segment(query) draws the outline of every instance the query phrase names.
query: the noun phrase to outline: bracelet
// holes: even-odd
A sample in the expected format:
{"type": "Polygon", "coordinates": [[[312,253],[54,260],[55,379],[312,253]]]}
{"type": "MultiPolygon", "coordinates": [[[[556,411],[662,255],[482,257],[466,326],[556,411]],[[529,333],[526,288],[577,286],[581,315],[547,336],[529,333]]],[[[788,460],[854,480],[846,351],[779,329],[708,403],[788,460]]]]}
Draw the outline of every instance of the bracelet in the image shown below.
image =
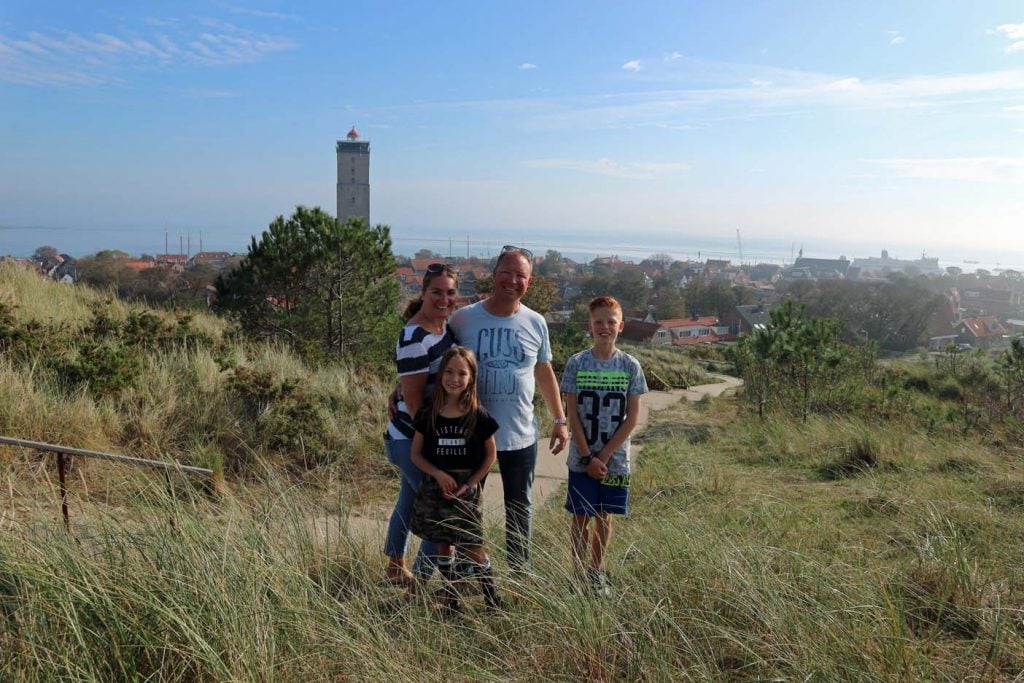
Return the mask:
{"type": "Polygon", "coordinates": [[[567,418],[562,417],[564,418],[553,418],[552,423],[554,425],[567,425],[567,418]]]}

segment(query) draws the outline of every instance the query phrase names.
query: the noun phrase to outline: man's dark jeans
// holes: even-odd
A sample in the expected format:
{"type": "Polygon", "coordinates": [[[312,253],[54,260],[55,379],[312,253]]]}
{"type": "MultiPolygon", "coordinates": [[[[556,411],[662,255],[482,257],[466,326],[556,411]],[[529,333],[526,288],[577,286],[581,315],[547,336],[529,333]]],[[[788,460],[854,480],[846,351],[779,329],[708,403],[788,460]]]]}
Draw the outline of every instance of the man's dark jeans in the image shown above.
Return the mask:
{"type": "Polygon", "coordinates": [[[529,561],[530,550],[529,546],[532,529],[532,488],[534,480],[537,455],[537,443],[525,448],[506,451],[498,451],[497,457],[503,485],[506,527],[506,548],[509,564],[514,569],[525,569],[529,561]]]}

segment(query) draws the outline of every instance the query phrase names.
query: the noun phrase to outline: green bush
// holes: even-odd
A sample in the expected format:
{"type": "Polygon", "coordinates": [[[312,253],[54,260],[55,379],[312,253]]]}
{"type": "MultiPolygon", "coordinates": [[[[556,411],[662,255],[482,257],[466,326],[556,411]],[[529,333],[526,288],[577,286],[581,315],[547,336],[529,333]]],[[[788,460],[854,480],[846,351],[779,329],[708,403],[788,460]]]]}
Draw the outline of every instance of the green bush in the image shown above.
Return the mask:
{"type": "Polygon", "coordinates": [[[949,377],[945,377],[938,381],[934,387],[934,394],[939,398],[943,400],[955,401],[960,400],[963,396],[963,388],[955,378],[949,377]]]}
{"type": "Polygon", "coordinates": [[[333,454],[325,439],[328,429],[324,414],[325,408],[323,399],[300,386],[299,380],[292,378],[277,378],[269,371],[240,366],[234,368],[228,380],[228,387],[239,400],[243,410],[256,426],[256,434],[265,448],[293,456],[293,462],[306,468],[329,463],[333,454]]]}

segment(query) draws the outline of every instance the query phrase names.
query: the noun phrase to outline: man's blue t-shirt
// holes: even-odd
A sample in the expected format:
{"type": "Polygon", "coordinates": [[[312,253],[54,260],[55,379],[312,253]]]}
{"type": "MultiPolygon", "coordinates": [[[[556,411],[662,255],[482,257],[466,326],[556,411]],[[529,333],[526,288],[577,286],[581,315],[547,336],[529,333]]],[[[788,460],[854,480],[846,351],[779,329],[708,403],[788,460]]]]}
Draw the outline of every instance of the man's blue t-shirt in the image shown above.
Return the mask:
{"type": "Polygon", "coordinates": [[[457,310],[451,317],[449,323],[461,344],[473,350],[478,360],[477,394],[480,402],[498,423],[499,429],[495,434],[497,450],[516,450],[530,446],[538,440],[539,432],[534,415],[535,369],[537,362],[551,362],[552,356],[547,326],[543,316],[521,304],[517,312],[510,316],[497,316],[487,312],[483,301],[457,310]]]}

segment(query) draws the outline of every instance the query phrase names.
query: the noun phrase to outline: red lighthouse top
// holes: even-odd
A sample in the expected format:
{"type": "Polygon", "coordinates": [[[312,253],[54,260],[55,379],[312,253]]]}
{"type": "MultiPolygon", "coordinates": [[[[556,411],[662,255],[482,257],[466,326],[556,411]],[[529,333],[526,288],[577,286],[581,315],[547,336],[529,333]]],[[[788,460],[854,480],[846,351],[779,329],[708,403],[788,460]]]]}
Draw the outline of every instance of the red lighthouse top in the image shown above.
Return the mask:
{"type": "Polygon", "coordinates": [[[349,132],[348,131],[347,138],[350,140],[354,140],[359,138],[360,136],[359,132],[356,129],[354,124],[349,132]]]}

